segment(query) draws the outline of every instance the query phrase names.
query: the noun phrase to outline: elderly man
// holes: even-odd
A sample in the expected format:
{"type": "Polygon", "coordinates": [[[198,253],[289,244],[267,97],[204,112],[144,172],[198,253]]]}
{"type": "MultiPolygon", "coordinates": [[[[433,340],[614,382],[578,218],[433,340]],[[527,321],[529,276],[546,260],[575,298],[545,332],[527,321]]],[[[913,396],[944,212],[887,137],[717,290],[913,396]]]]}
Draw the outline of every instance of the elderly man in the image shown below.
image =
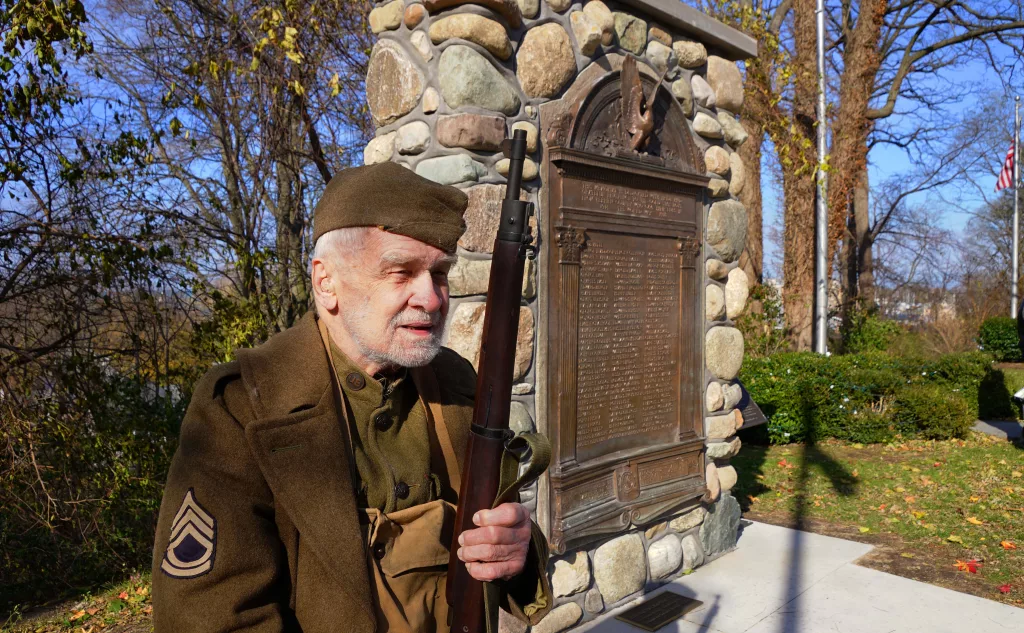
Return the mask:
{"type": "MultiPolygon", "coordinates": [[[[239,351],[237,361],[214,367],[198,384],[181,430],[180,445],[171,467],[158,522],[153,571],[154,622],[157,633],[245,631],[364,632],[447,631],[446,570],[461,466],[471,420],[476,375],[469,363],[440,344],[448,305],[447,277],[461,233],[467,197],[457,189],[433,183],[392,162],[342,171],[330,182],[314,213],[314,250],[310,274],[317,309],[258,348],[239,351]]],[[[474,578],[500,583],[502,606],[522,620],[535,624],[553,604],[545,572],[547,554],[543,539],[521,504],[507,503],[473,517],[478,528],[463,533],[458,554],[474,578]]]]}

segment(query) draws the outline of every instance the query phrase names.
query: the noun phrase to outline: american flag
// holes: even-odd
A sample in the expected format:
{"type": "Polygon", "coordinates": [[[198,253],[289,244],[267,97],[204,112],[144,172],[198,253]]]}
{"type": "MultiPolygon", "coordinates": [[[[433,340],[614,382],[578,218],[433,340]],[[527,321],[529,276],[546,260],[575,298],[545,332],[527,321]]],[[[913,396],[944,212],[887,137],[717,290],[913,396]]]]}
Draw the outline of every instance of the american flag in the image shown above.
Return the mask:
{"type": "Polygon", "coordinates": [[[1014,161],[1014,147],[1012,143],[1011,146],[1006,156],[1002,170],[997,181],[995,191],[997,192],[1009,187],[1013,184],[1014,161]]]}

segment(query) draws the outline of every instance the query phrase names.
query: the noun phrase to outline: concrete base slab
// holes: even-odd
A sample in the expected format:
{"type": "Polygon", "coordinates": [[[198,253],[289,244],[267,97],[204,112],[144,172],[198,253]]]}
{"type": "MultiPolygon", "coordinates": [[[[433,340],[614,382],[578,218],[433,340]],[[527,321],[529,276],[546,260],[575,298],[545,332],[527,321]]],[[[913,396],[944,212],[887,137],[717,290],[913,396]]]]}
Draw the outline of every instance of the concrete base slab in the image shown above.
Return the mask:
{"type": "Polygon", "coordinates": [[[979,420],[974,424],[973,429],[986,434],[1004,439],[1014,439],[1021,438],[1024,433],[1024,427],[1019,422],[1013,421],[985,421],[979,420]]]}
{"type": "MultiPolygon", "coordinates": [[[[869,545],[758,523],[749,523],[742,531],[736,550],[661,588],[702,600],[705,605],[660,630],[664,633],[820,633],[837,631],[844,633],[962,633],[966,631],[977,633],[1024,631],[1024,610],[857,566],[854,562],[873,548],[869,545]]],[[[597,633],[633,633],[638,630],[614,619],[615,614],[636,604],[639,599],[579,628],[597,633]]]]}

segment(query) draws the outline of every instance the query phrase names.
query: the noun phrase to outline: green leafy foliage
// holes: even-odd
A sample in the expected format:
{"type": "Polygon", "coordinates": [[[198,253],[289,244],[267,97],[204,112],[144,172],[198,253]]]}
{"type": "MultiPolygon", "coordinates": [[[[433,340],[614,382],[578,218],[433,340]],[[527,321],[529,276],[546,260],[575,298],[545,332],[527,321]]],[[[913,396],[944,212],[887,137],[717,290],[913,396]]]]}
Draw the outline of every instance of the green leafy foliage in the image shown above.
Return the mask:
{"type": "Polygon", "coordinates": [[[28,389],[0,401],[0,560],[0,585],[4,586],[0,611],[15,604],[40,602],[78,590],[122,578],[137,569],[148,566],[151,555],[154,526],[168,465],[176,445],[177,432],[186,399],[146,382],[124,378],[100,363],[71,357],[58,375],[37,376],[36,386],[48,383],[49,389],[28,389]]]}
{"type": "Polygon", "coordinates": [[[1008,317],[994,317],[985,320],[981,325],[978,332],[978,343],[982,350],[992,353],[999,362],[1020,362],[1022,358],[1015,319],[1008,317]]]}
{"type": "Polygon", "coordinates": [[[789,333],[786,327],[781,297],[778,289],[771,285],[756,285],[751,290],[746,311],[736,322],[736,326],[744,335],[745,351],[746,357],[766,357],[786,349],[789,345],[788,337],[789,333]]]}
{"type": "Polygon", "coordinates": [[[843,346],[846,353],[859,353],[873,351],[886,351],[903,332],[903,328],[894,321],[882,318],[872,311],[865,310],[855,306],[850,309],[847,326],[842,329],[843,346]]]}
{"type": "Polygon", "coordinates": [[[939,439],[964,438],[976,418],[971,412],[968,402],[962,395],[949,390],[946,386],[937,384],[917,384],[901,389],[896,393],[892,419],[901,434],[907,436],[917,436],[927,439],[939,439]]]}
{"type": "Polygon", "coordinates": [[[1000,372],[992,367],[991,357],[979,352],[944,355],[934,362],[906,359],[879,352],[828,357],[809,353],[785,353],[766,358],[750,358],[745,361],[740,377],[769,419],[766,429],[758,432],[762,438],[776,444],[833,438],[864,443],[888,442],[900,437],[920,437],[932,439],[962,437],[979,414],[992,408],[1003,380],[1000,372]]]}

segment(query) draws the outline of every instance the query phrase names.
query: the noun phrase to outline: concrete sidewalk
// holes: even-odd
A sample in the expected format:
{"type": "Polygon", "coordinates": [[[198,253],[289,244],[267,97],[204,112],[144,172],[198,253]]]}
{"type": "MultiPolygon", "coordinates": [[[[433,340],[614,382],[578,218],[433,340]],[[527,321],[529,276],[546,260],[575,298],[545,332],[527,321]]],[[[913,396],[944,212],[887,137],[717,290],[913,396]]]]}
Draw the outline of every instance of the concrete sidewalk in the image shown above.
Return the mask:
{"type": "MultiPolygon", "coordinates": [[[[992,633],[1024,632],[1024,610],[859,566],[852,563],[873,548],[869,545],[758,523],[750,523],[742,530],[737,550],[661,588],[702,600],[705,605],[661,629],[662,633],[992,633]]],[[[580,629],[594,633],[634,633],[640,630],[613,619],[615,614],[635,605],[638,601],[618,609],[580,629]]]]}
{"type": "Polygon", "coordinates": [[[1018,422],[1014,421],[988,421],[978,420],[973,427],[974,430],[990,435],[1004,439],[1012,440],[1021,438],[1024,431],[1024,427],[1018,422]]]}

